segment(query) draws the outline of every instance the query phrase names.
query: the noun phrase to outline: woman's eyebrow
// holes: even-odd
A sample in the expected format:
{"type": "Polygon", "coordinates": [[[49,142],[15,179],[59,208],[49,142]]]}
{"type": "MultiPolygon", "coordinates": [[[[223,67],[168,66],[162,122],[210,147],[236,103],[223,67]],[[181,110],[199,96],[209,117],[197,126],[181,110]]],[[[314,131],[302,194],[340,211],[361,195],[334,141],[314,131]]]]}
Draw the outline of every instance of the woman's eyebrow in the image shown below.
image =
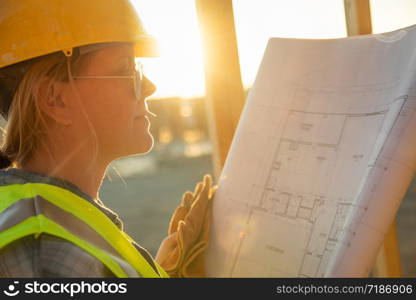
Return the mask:
{"type": "Polygon", "coordinates": [[[136,58],[132,55],[128,54],[121,54],[116,56],[116,60],[120,61],[121,60],[125,59],[129,60],[133,60],[136,58]]]}
{"type": "Polygon", "coordinates": [[[124,56],[120,56],[116,59],[116,63],[119,64],[123,63],[124,64],[127,66],[131,65],[129,64],[134,64],[135,62],[135,60],[133,56],[128,56],[122,55],[124,56]]]}

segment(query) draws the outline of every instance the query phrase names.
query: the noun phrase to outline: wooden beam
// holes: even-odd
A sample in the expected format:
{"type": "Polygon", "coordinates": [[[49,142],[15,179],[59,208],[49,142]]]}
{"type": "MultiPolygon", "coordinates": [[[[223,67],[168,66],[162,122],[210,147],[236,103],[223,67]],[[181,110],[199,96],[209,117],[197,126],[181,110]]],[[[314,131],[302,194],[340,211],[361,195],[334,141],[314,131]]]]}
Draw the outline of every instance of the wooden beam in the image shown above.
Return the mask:
{"type": "MultiPolygon", "coordinates": [[[[377,277],[401,277],[401,271],[400,256],[396,234],[396,221],[394,221],[387,235],[383,244],[380,249],[372,272],[372,276],[377,277]]],[[[345,16],[348,36],[367,34],[372,34],[371,15],[369,0],[344,0],[345,16]]]]}
{"type": "MultiPolygon", "coordinates": [[[[233,13],[232,0],[195,0],[204,51],[205,79],[206,87],[206,103],[210,133],[213,144],[213,160],[215,176],[218,178],[224,164],[243,107],[245,98],[241,78],[233,13]]],[[[374,275],[381,277],[398,277],[401,273],[395,226],[393,225],[383,245],[380,250],[374,270],[374,275]]],[[[368,34],[372,32],[369,0],[344,0],[347,29],[348,35],[368,34]]]]}
{"type": "Polygon", "coordinates": [[[384,243],[381,248],[376,259],[375,265],[372,271],[372,277],[401,277],[401,266],[399,256],[400,256],[399,251],[397,236],[397,226],[395,222],[394,222],[386,236],[384,243]]]}
{"type": "Polygon", "coordinates": [[[372,34],[371,14],[369,0],[344,0],[344,4],[346,21],[348,36],[367,34],[372,34]]]}
{"type": "Polygon", "coordinates": [[[208,115],[209,129],[213,146],[213,160],[215,176],[218,178],[223,166],[237,126],[242,109],[244,105],[245,96],[241,78],[236,35],[234,22],[232,0],[195,0],[203,46],[205,71],[206,99],[206,106],[208,115]]]}

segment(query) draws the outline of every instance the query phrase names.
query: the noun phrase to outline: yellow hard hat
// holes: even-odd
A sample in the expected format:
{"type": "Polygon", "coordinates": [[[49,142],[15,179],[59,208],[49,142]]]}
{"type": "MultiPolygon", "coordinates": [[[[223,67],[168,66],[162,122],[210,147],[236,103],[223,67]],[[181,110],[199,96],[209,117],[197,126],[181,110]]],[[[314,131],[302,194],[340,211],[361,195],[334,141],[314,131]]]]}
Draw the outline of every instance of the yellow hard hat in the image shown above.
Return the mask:
{"type": "Polygon", "coordinates": [[[132,4],[127,0],[0,0],[0,68],[58,51],[63,51],[65,55],[70,56],[74,47],[105,42],[132,42],[135,46],[135,52],[137,57],[157,56],[157,48],[155,39],[147,34],[132,4]]]}

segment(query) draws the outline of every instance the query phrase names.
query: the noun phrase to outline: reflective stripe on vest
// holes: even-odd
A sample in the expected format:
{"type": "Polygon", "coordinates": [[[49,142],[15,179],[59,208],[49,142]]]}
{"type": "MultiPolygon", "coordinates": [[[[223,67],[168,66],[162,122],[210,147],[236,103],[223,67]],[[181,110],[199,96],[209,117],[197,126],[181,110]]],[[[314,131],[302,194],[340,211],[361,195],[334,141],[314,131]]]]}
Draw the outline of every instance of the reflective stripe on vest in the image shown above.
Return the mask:
{"type": "Polygon", "coordinates": [[[145,258],[140,254],[132,244],[132,239],[118,228],[111,220],[97,208],[86,200],[71,192],[53,185],[37,183],[26,183],[0,186],[0,248],[22,237],[34,234],[36,238],[41,232],[61,237],[75,244],[98,259],[118,277],[132,277],[137,276],[136,272],[144,277],[169,277],[165,271],[155,262],[159,274],[155,271],[145,258]]]}

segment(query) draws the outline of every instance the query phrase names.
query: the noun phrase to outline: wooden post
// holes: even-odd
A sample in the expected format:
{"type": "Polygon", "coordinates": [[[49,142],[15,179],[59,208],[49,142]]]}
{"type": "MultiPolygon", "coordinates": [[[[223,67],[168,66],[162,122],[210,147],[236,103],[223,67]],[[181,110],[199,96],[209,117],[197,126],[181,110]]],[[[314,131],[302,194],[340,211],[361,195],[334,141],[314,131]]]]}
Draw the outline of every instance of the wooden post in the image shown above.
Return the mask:
{"type": "Polygon", "coordinates": [[[401,266],[399,256],[399,250],[397,238],[397,226],[394,221],[392,225],[378,254],[372,273],[373,277],[401,277],[401,266]]]}
{"type": "MultiPolygon", "coordinates": [[[[396,222],[394,221],[387,234],[384,242],[380,249],[372,272],[372,276],[377,277],[401,277],[401,272],[400,255],[396,237],[397,233],[396,222]]],[[[345,13],[348,36],[366,34],[372,34],[371,17],[371,13],[369,0],[344,0],[345,13]]]]}
{"type": "Polygon", "coordinates": [[[206,105],[208,114],[209,130],[213,144],[213,160],[215,176],[218,178],[222,169],[238,123],[245,99],[241,76],[233,14],[232,0],[196,0],[196,7],[198,15],[204,53],[206,96],[206,105]]]}
{"type": "Polygon", "coordinates": [[[365,34],[371,34],[372,30],[371,18],[371,14],[369,0],[344,0],[345,13],[347,29],[348,36],[358,35],[365,34]]]}

